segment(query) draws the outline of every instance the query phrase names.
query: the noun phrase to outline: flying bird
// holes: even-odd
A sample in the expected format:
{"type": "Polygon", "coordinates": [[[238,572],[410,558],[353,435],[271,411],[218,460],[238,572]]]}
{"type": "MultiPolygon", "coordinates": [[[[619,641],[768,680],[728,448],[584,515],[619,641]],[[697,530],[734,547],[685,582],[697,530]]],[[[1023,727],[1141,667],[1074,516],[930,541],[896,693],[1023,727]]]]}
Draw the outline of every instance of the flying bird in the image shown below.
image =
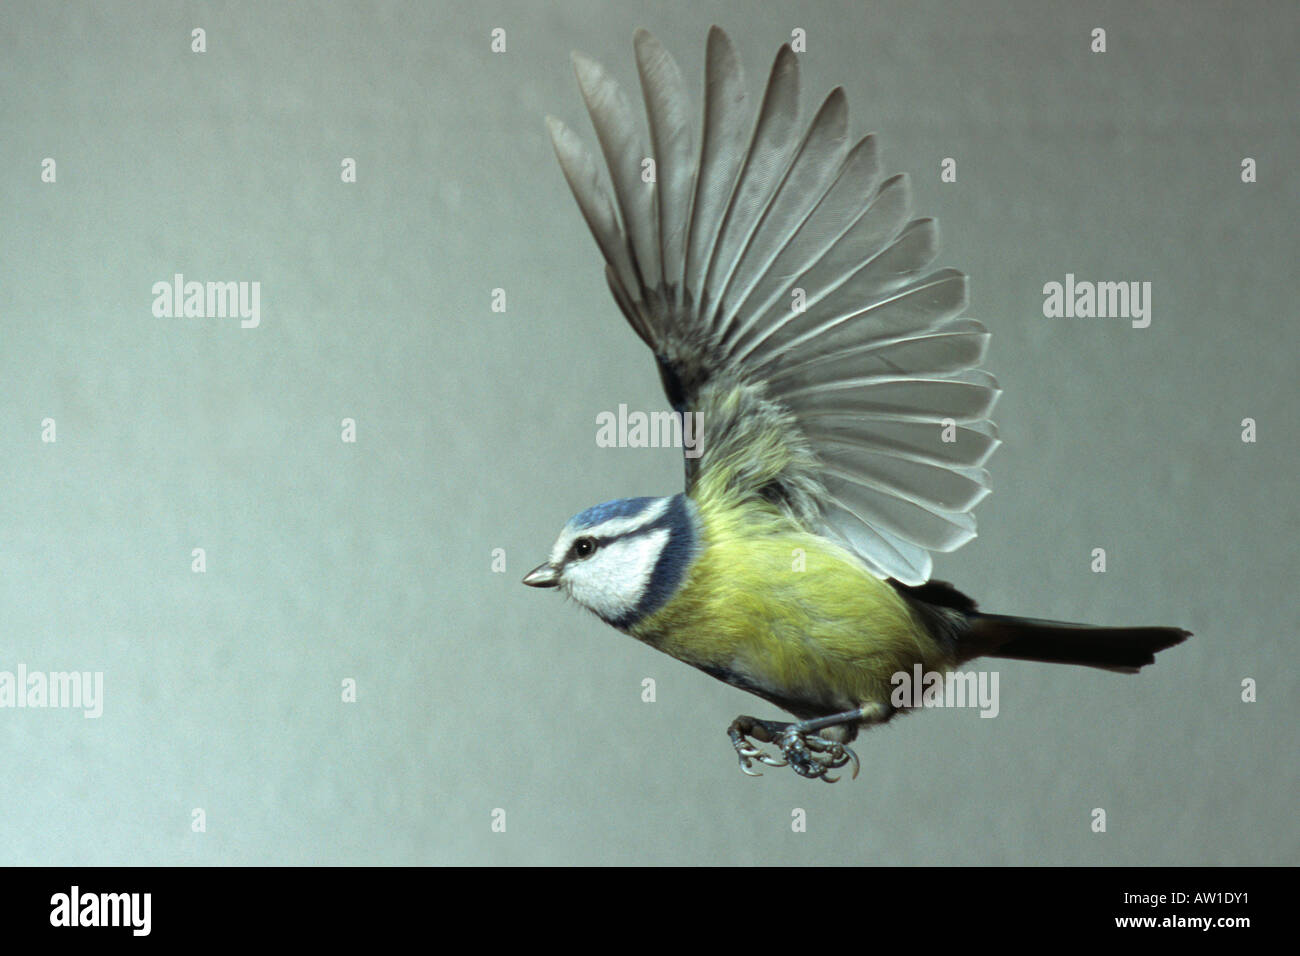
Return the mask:
{"type": "Polygon", "coordinates": [[[600,64],[576,53],[572,60],[608,176],[565,123],[546,119],[561,169],[604,258],[606,279],[619,309],[653,354],[671,407],[703,423],[695,454],[685,456],[685,491],[674,495],[613,500],[569,519],[546,560],[523,579],[530,586],[558,588],[618,630],[794,715],[792,723],[740,715],[727,730],[743,770],[787,764],[802,777],[832,781],[836,770],[859,761],[848,745],[862,727],[882,723],[907,707],[891,702],[894,674],[947,671],[982,656],[1082,665],[1132,674],[1189,634],[1171,627],[1098,627],[990,614],[946,582],[931,580],[932,552],[951,552],[976,536],[972,510],[990,490],[985,463],[999,443],[990,415],[1000,389],[982,365],[990,333],[967,316],[967,278],[954,268],[931,269],[938,252],[936,221],[911,217],[908,179],[883,174],[874,135],[850,140],[845,93],[835,88],[805,124],[798,115],[799,60],[787,43],[778,51],[756,114],[749,104],[741,63],[727,34],[715,26],[708,34],[702,123],[696,123],[681,71],[658,41],[642,29],[633,42],[649,133],[648,145],[625,94],[600,64]]]}

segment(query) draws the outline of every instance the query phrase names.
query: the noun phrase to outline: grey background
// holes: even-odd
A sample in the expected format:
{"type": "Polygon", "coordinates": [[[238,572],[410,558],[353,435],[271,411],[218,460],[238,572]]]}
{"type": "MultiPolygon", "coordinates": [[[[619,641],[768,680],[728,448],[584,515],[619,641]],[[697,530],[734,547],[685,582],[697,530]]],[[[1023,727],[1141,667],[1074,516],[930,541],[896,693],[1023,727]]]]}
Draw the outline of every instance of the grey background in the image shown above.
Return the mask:
{"type": "Polygon", "coordinates": [[[1293,4],[1026,3],[5,4],[0,62],[0,669],[103,670],[105,714],[0,709],[0,863],[446,863],[1293,864],[1300,861],[1295,815],[1295,337],[1297,7],[1293,4]],[[979,509],[981,537],[935,567],[991,610],[1094,622],[1178,624],[1197,634],[1138,677],[1001,661],[1001,716],[939,711],[900,720],[860,740],[863,776],[828,788],[775,770],[756,782],[741,775],[722,731],[738,712],[777,716],[771,707],[622,637],[556,596],[519,585],[569,515],[599,500],[679,490],[680,460],[674,451],[596,448],[597,412],[664,407],[651,361],[609,299],[598,255],[552,157],[541,118],[554,112],[592,141],[567,55],[578,48],[607,64],[636,97],[631,32],[648,26],[678,58],[698,100],[706,28],[717,21],[734,36],[754,90],[791,28],[806,28],[805,104],[844,84],[856,133],[878,131],[888,171],[913,174],[917,213],[940,218],[946,263],[972,275],[971,312],[994,331],[989,367],[1002,381],[994,493],[979,509]],[[151,285],[178,272],[192,279],[261,281],[262,327],[245,331],[234,320],[153,318],[151,285]],[[1044,319],[1042,285],[1071,273],[1090,279],[1153,282],[1153,325],[1137,331],[1120,319],[1044,319]],[[1107,548],[1109,573],[1089,572],[1091,548],[1107,548]],[[489,53],[489,30],[507,29],[508,53],[489,53]],[[1240,183],[1242,157],[1258,160],[1259,183],[1240,183]],[[357,158],[359,182],[340,183],[341,158],[357,158]],[[190,573],[191,548],[207,548],[208,573],[190,573]],[[1108,30],[1108,53],[1088,51],[1094,26],[1108,30]],[[207,29],[208,53],[190,53],[192,27],[207,29]],[[339,441],[344,416],[358,420],[358,444],[339,441]],[[58,160],[58,184],[38,180],[45,156],[58,160]],[[1090,832],[1091,808],[1107,809],[1108,833],[1090,832]],[[340,703],[340,681],[358,680],[359,702],[340,703]],[[1259,680],[1259,702],[1239,701],[1244,677],[1259,680]],[[1258,444],[1239,440],[1246,416],[1259,421],[1258,444]],[[959,163],[955,185],[937,179],[946,156],[959,163]],[[57,419],[57,444],[39,441],[44,417],[57,419]],[[489,311],[494,287],[507,289],[507,313],[489,311]],[[790,832],[794,807],[808,811],[807,833],[790,832]],[[657,680],[658,703],[640,701],[643,678],[657,680]],[[507,832],[490,832],[492,809],[507,810],[507,832]],[[492,549],[505,548],[507,573],[491,573],[492,549]],[[190,832],[194,807],[206,810],[207,833],[190,832]]]}

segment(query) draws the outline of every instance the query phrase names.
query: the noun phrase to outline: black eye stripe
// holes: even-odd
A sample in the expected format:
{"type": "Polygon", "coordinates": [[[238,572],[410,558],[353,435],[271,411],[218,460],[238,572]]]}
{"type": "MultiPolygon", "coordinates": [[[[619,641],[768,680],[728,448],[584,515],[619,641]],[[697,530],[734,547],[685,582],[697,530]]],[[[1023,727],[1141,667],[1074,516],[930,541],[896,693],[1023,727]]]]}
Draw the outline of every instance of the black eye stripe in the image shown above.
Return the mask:
{"type": "Polygon", "coordinates": [[[591,539],[599,548],[613,542],[646,534],[660,529],[671,528],[672,523],[670,514],[664,514],[653,520],[642,525],[614,535],[600,535],[589,533],[578,536],[570,546],[570,551],[577,540],[591,539]]]}
{"type": "Polygon", "coordinates": [[[568,551],[568,557],[573,558],[579,557],[577,550],[579,542],[591,541],[594,546],[592,550],[582,557],[587,557],[614,542],[638,535],[653,529],[654,526],[642,528],[616,535],[599,536],[590,534],[580,536],[572,542],[568,551]]]}

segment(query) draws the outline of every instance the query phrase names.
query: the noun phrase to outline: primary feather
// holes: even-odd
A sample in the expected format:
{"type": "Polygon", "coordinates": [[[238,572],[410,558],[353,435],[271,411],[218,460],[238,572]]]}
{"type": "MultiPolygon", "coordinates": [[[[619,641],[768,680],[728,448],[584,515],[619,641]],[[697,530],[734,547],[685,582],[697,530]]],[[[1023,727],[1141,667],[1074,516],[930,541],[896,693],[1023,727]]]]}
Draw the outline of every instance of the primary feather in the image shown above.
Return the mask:
{"type": "Polygon", "coordinates": [[[776,505],[797,527],[846,547],[873,575],[917,586],[930,578],[932,552],[952,551],[976,535],[971,509],[989,492],[984,463],[998,443],[990,412],[999,392],[994,377],[980,370],[989,335],[979,322],[961,315],[967,304],[966,277],[953,269],[931,270],[939,246],[934,220],[910,220],[907,181],[901,175],[881,182],[875,139],[868,135],[849,148],[846,97],[835,89],[801,132],[798,117],[798,59],[787,45],[777,52],[757,114],[750,112],[740,60],[725,32],[714,26],[708,36],[702,125],[697,152],[681,73],[670,55],[646,31],[638,31],[634,46],[650,132],[648,150],[626,98],[603,68],[586,57],[574,56],[577,77],[609,174],[610,187],[577,137],[559,120],[548,121],[560,165],[604,257],[611,291],[631,325],[654,352],[673,407],[703,413],[702,456],[686,460],[688,493],[695,499],[776,505]]]}

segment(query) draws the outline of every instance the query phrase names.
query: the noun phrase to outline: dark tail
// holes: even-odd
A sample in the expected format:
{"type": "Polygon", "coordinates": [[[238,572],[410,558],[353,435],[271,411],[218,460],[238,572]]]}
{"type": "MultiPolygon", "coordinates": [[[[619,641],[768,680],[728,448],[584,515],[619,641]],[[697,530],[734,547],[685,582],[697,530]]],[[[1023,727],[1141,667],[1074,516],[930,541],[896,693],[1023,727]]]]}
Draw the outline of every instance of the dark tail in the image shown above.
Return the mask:
{"type": "Polygon", "coordinates": [[[1169,627],[1101,627],[975,612],[969,614],[969,631],[964,640],[972,652],[969,657],[987,656],[1088,666],[1124,673],[1136,673],[1141,667],[1154,662],[1155,653],[1183,642],[1191,634],[1187,630],[1169,627]]]}

